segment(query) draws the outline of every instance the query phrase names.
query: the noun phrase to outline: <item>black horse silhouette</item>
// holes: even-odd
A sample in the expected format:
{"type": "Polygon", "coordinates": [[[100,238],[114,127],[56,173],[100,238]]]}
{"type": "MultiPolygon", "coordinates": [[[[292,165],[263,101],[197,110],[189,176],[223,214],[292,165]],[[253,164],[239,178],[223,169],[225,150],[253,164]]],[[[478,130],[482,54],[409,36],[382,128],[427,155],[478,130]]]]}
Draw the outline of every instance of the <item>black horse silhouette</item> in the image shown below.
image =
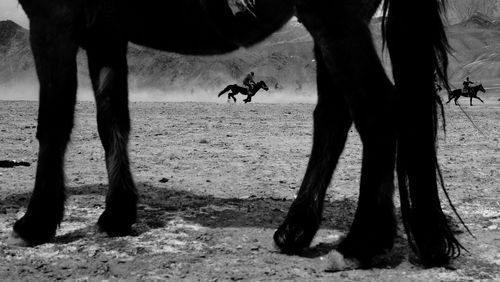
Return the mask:
{"type": "Polygon", "coordinates": [[[460,97],[470,97],[470,106],[473,106],[472,101],[473,98],[477,99],[484,103],[482,99],[477,96],[478,92],[480,91],[484,93],[486,92],[482,84],[478,84],[469,88],[469,91],[466,93],[463,92],[463,89],[457,89],[452,91],[448,91],[448,96],[449,100],[445,103],[448,104],[453,98],[454,100],[455,105],[458,105],[458,102],[457,102],[460,97]]]}
{"type": "Polygon", "coordinates": [[[251,98],[261,89],[268,91],[269,89],[265,82],[264,81],[260,81],[257,83],[250,90],[249,88],[240,86],[236,84],[229,85],[221,91],[218,95],[218,97],[219,97],[225,93],[228,92],[228,101],[231,97],[235,102],[237,101],[235,97],[235,95],[240,94],[245,95],[248,97],[242,101],[246,103],[251,102],[251,98]]]}
{"type": "Polygon", "coordinates": [[[142,1],[134,0],[113,1],[107,0],[19,0],[30,21],[30,39],[40,85],[37,137],[40,143],[34,189],[26,213],[15,223],[10,242],[19,245],[37,245],[52,239],[63,217],[65,196],[64,158],[73,125],[77,86],[77,52],[81,46],[87,53],[89,71],[96,99],[98,130],[104,150],[109,183],[105,210],[98,220],[99,227],[110,235],[127,235],[136,219],[137,192],[129,167],[128,146],[130,126],[127,77],[127,43],[131,42],[153,48],[190,55],[210,55],[226,53],[256,44],[280,28],[295,14],[312,36],[317,70],[318,103],[314,112],[313,146],[306,172],[298,193],[284,221],[274,235],[274,241],[281,251],[289,254],[300,253],[309,246],[321,223],[325,194],[353,123],[362,138],[363,150],[359,202],[350,231],[337,248],[346,257],[355,257],[364,262],[392,247],[397,228],[393,201],[395,164],[401,203],[402,217],[410,245],[426,266],[443,266],[460,253],[462,247],[453,234],[442,211],[438,191],[440,180],[436,151],[437,96],[434,86],[436,73],[442,85],[447,86],[447,41],[440,14],[446,0],[357,0],[344,1],[322,0],[254,0],[251,5],[230,6],[227,1],[197,0],[142,1]],[[383,32],[391,58],[395,87],[387,77],[372,41],[369,23],[382,1],[384,5],[383,32]],[[426,21],[414,21],[421,17],[426,21]]]}

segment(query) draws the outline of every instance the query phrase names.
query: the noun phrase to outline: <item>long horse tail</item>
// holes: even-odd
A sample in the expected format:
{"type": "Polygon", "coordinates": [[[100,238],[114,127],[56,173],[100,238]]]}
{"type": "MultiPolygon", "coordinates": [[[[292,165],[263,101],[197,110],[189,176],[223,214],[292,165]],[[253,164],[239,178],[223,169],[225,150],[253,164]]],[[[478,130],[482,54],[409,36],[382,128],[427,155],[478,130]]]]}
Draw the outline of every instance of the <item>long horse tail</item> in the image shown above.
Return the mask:
{"type": "Polygon", "coordinates": [[[225,93],[229,91],[230,91],[233,86],[234,85],[229,85],[221,91],[218,95],[218,97],[219,97],[225,93]]]}
{"type": "Polygon", "coordinates": [[[384,0],[383,36],[390,53],[396,90],[400,100],[399,112],[400,122],[398,132],[397,161],[397,174],[400,196],[402,217],[410,246],[426,266],[441,266],[447,264],[451,258],[458,257],[463,247],[455,237],[442,210],[438,191],[441,186],[453,210],[461,221],[445,190],[437,159],[436,139],[438,124],[438,105],[443,106],[434,85],[436,79],[447,89],[449,89],[447,74],[448,59],[447,54],[449,47],[441,15],[446,0],[421,0],[417,1],[397,0],[384,0]]]}

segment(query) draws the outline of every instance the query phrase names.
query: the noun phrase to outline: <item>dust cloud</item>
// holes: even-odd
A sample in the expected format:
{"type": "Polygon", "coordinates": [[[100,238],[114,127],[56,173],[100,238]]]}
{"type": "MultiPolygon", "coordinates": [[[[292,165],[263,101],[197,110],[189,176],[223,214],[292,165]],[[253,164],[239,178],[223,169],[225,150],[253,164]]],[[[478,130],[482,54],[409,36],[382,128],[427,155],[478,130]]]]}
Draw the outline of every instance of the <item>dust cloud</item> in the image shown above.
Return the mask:
{"type": "MultiPolygon", "coordinates": [[[[154,88],[148,89],[130,89],[129,100],[133,102],[193,102],[216,103],[235,103],[231,100],[229,102],[227,94],[217,97],[221,89],[196,89],[185,87],[190,91],[174,90],[166,90],[154,88]]],[[[316,103],[317,99],[315,89],[292,90],[281,90],[271,89],[267,91],[262,90],[252,97],[252,103],[316,103]]],[[[12,101],[16,100],[27,101],[37,101],[39,88],[38,83],[32,82],[23,82],[14,84],[0,85],[0,100],[7,100],[12,101]]],[[[93,92],[87,87],[79,87],[77,95],[77,101],[94,101],[93,92]]],[[[236,95],[237,103],[242,103],[246,96],[240,94],[236,95]]]]}
{"type": "MultiPolygon", "coordinates": [[[[130,101],[139,102],[191,102],[234,103],[232,99],[228,102],[228,95],[224,94],[218,97],[219,90],[206,90],[200,89],[188,91],[176,90],[178,91],[165,91],[157,89],[138,89],[132,90],[129,97],[130,101]]],[[[317,100],[315,90],[295,92],[297,91],[275,90],[271,89],[268,91],[261,91],[252,97],[252,103],[315,103],[317,100]]],[[[242,103],[246,96],[240,94],[236,95],[237,103],[242,103]]]]}
{"type": "Polygon", "coordinates": [[[13,100],[25,101],[38,100],[38,90],[39,88],[37,84],[33,83],[23,83],[21,84],[14,84],[0,85],[0,100],[6,100],[15,101],[13,100]]]}

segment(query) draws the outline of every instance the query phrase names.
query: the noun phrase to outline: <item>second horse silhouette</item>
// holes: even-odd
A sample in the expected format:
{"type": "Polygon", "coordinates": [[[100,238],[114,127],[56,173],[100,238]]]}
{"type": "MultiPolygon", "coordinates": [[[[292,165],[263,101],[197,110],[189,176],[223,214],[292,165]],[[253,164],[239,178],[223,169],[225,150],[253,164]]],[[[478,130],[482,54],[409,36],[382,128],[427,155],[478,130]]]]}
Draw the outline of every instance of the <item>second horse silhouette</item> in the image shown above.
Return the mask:
{"type": "Polygon", "coordinates": [[[236,84],[229,85],[224,88],[218,95],[218,97],[219,97],[227,92],[228,92],[228,100],[232,98],[235,102],[237,101],[235,97],[235,95],[240,94],[245,95],[248,97],[242,101],[246,103],[251,102],[251,98],[261,89],[268,91],[269,89],[265,82],[263,81],[259,81],[261,82],[256,83],[254,87],[250,88],[243,87],[236,84]]]}

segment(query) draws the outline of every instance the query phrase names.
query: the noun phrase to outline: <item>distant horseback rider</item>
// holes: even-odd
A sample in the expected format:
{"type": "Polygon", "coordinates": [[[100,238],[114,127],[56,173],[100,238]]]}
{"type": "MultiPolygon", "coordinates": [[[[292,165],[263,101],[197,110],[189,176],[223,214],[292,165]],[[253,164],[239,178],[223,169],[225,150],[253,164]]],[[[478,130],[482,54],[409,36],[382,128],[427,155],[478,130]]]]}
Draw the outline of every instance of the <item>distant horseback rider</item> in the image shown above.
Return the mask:
{"type": "Polygon", "coordinates": [[[245,78],[243,81],[243,85],[247,87],[249,90],[249,91],[253,89],[253,88],[256,84],[254,80],[254,72],[250,72],[245,78]]]}
{"type": "Polygon", "coordinates": [[[466,77],[466,79],[463,83],[463,92],[464,94],[468,94],[470,92],[471,86],[471,85],[475,83],[471,81],[470,82],[469,77],[466,77]]]}

